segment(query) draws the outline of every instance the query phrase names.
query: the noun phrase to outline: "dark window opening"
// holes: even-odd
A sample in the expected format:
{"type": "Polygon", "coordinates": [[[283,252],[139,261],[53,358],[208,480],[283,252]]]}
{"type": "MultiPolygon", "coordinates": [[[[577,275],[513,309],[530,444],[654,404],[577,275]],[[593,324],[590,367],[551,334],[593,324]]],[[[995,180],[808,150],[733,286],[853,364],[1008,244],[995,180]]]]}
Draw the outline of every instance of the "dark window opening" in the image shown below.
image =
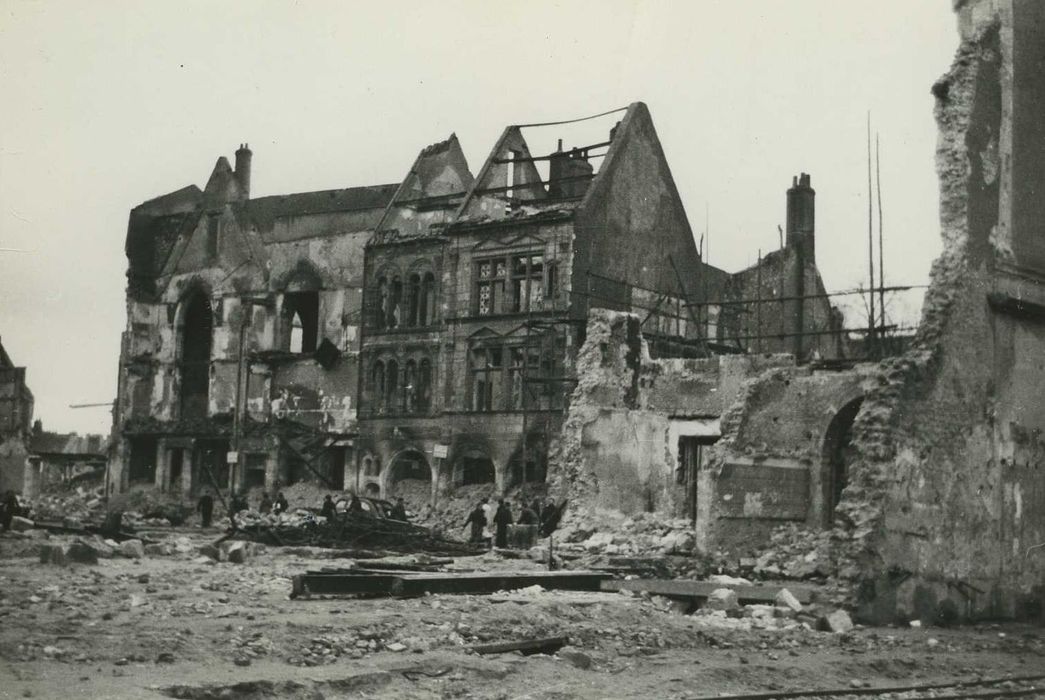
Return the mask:
{"type": "Polygon", "coordinates": [[[380,465],[379,460],[375,457],[367,455],[363,460],[363,465],[362,467],[364,476],[373,477],[379,476],[380,472],[380,465]]]}
{"type": "Polygon", "coordinates": [[[374,363],[371,373],[371,401],[374,408],[379,412],[383,412],[385,407],[386,377],[385,363],[379,360],[374,363]]]}
{"type": "Polygon", "coordinates": [[[691,436],[679,437],[678,444],[678,461],[675,472],[675,481],[677,485],[684,487],[685,491],[684,505],[685,509],[685,516],[695,523],[696,519],[697,497],[697,484],[698,474],[702,460],[702,447],[699,439],[691,436]]]}
{"type": "Polygon", "coordinates": [[[407,325],[412,326],[424,325],[420,323],[421,279],[420,275],[415,273],[411,275],[408,282],[407,305],[407,325]]]}
{"type": "Polygon", "coordinates": [[[432,381],[432,363],[426,358],[421,360],[418,373],[418,383],[417,396],[418,410],[424,412],[429,411],[431,407],[432,393],[431,389],[432,381]]]}
{"type": "Polygon", "coordinates": [[[203,417],[207,415],[209,398],[210,365],[212,342],[213,316],[210,299],[200,292],[196,292],[187,300],[182,331],[181,388],[180,406],[182,417],[203,417]]]}
{"type": "Polygon", "coordinates": [[[469,455],[462,458],[461,484],[466,485],[492,483],[496,480],[494,464],[489,457],[478,455],[469,455]]]}
{"type": "Polygon", "coordinates": [[[221,227],[220,214],[209,214],[207,222],[206,253],[208,260],[212,261],[216,260],[219,254],[220,244],[220,231],[221,227]]]}
{"type": "Polygon", "coordinates": [[[822,495],[823,503],[822,524],[829,528],[833,523],[835,510],[842,499],[842,494],[848,482],[848,466],[854,459],[854,449],[852,445],[852,427],[862,403],[862,397],[849,402],[832,418],[825,435],[822,457],[822,495]]]}
{"type": "Polygon", "coordinates": [[[379,485],[371,482],[365,485],[364,490],[364,495],[371,498],[380,498],[380,489],[379,485]]]}
{"type": "Polygon", "coordinates": [[[390,291],[388,281],[384,276],[378,278],[376,292],[376,299],[377,303],[373,317],[373,323],[374,327],[380,330],[386,327],[387,312],[390,291]]]}
{"type": "Polygon", "coordinates": [[[202,488],[207,490],[220,489],[227,489],[229,485],[229,466],[226,459],[230,443],[226,440],[208,440],[197,443],[194,461],[193,486],[198,490],[202,488]]]}
{"type": "Polygon", "coordinates": [[[415,361],[411,359],[405,363],[404,372],[404,387],[405,409],[407,414],[415,413],[418,409],[417,393],[418,387],[418,378],[417,365],[415,361]]]}
{"type": "Polygon", "coordinates": [[[157,439],[149,437],[135,437],[130,440],[129,470],[128,479],[130,483],[154,483],[157,457],[157,439]]]}
{"type": "Polygon", "coordinates": [[[471,409],[477,411],[489,411],[502,410],[504,406],[503,352],[501,347],[492,346],[474,348],[471,352],[470,363],[471,397],[471,409]]]}
{"type": "Polygon", "coordinates": [[[512,312],[523,312],[543,309],[544,292],[543,275],[544,268],[542,255],[538,254],[512,256],[512,312]]]}
{"type": "Polygon", "coordinates": [[[435,279],[433,273],[427,272],[422,279],[419,306],[419,314],[418,325],[426,326],[435,322],[435,279]]]}
{"type": "Polygon", "coordinates": [[[387,364],[385,385],[386,389],[384,400],[384,406],[387,413],[394,413],[400,410],[400,403],[399,368],[398,363],[394,360],[389,360],[387,364]]]}
{"type": "Polygon", "coordinates": [[[171,490],[177,491],[181,490],[183,476],[184,448],[172,448],[169,452],[169,486],[171,490]]]}
{"type": "Polygon", "coordinates": [[[315,352],[318,344],[319,327],[319,296],[317,291],[304,291],[300,292],[289,292],[284,295],[283,314],[285,322],[289,322],[285,348],[294,354],[305,354],[315,352]]]}
{"type": "Polygon", "coordinates": [[[546,479],[547,462],[546,457],[546,449],[542,440],[531,437],[527,443],[525,453],[521,446],[512,457],[509,467],[511,485],[519,485],[525,483],[543,483],[546,479]]]}
{"type": "Polygon", "coordinates": [[[388,288],[388,292],[386,296],[385,313],[385,327],[391,329],[398,328],[402,321],[402,313],[401,309],[403,298],[403,285],[401,279],[397,276],[390,281],[388,288]]]}
{"type": "Polygon", "coordinates": [[[267,455],[263,453],[248,453],[245,457],[245,464],[244,485],[246,489],[257,488],[261,488],[265,486],[266,478],[267,455]]]}
{"type": "Polygon", "coordinates": [[[327,466],[327,475],[328,483],[335,485],[339,489],[343,487],[345,480],[345,467],[347,459],[346,454],[347,448],[339,446],[328,447],[327,466]]]}

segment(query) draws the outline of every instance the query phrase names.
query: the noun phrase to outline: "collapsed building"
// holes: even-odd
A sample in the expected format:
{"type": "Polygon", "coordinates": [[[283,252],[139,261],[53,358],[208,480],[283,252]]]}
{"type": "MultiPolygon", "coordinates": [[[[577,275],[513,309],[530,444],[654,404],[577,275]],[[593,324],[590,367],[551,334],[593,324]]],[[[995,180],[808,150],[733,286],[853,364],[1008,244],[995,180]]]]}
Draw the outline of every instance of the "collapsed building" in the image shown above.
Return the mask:
{"type": "Polygon", "coordinates": [[[855,584],[860,613],[868,621],[946,621],[964,617],[1036,616],[1045,608],[1045,470],[1045,325],[1045,79],[1045,5],[1033,0],[955,0],[962,42],[951,70],[932,87],[940,133],[937,152],[944,251],[934,264],[918,330],[908,346],[881,361],[843,365],[803,362],[800,354],[658,360],[648,353],[635,315],[594,314],[579,359],[581,377],[562,436],[562,455],[551,478],[564,492],[579,494],[588,505],[631,513],[655,511],[692,518],[699,547],[755,556],[771,543],[770,534],[783,524],[820,535],[807,560],[814,571],[818,555],[830,557],[855,584]]]}
{"type": "Polygon", "coordinates": [[[400,184],[250,198],[252,153],[245,145],[236,152],[235,167],[220,157],[204,189],[192,185],[141,204],[131,211],[126,246],[128,260],[127,325],[122,342],[110,493],[141,483],[188,495],[202,488],[278,488],[301,480],[388,496],[400,482],[420,482],[424,497],[466,484],[490,484],[501,490],[524,483],[542,483],[578,376],[575,356],[585,340],[589,312],[598,308],[641,314],[640,331],[657,357],[706,357],[755,349],[837,357],[847,352],[840,316],[827,300],[813,254],[813,192],[808,174],[796,179],[788,195],[788,244],[750,270],[732,276],[702,260],[647,107],[639,102],[616,112],[610,127],[591,143],[534,156],[525,135],[558,127],[558,123],[506,127],[476,176],[470,170],[456,136],[423,149],[400,184]],[[750,290],[766,301],[765,321],[727,305],[750,290]]]}
{"type": "Polygon", "coordinates": [[[25,480],[25,468],[29,454],[28,444],[31,432],[34,398],[25,381],[26,368],[16,366],[0,342],[0,494],[9,490],[23,492],[25,480]]]}

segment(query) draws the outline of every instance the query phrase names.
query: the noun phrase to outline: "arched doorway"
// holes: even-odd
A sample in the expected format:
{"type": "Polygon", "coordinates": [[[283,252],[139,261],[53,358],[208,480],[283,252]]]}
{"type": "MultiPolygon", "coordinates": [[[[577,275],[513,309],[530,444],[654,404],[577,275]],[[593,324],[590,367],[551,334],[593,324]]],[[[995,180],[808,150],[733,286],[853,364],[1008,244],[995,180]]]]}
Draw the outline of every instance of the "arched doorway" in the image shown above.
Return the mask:
{"type": "Polygon", "coordinates": [[[181,359],[180,365],[181,378],[180,412],[182,417],[206,417],[209,399],[209,380],[212,343],[213,315],[210,299],[198,289],[185,300],[182,328],[181,359]]]}
{"type": "Polygon", "coordinates": [[[399,453],[390,462],[383,480],[384,485],[383,492],[389,500],[401,497],[415,511],[431,502],[433,474],[424,453],[419,450],[410,449],[399,453]]]}
{"type": "Polygon", "coordinates": [[[841,494],[848,482],[848,466],[853,460],[852,435],[852,427],[863,401],[863,396],[846,403],[832,418],[825,433],[822,455],[821,481],[822,487],[822,525],[829,528],[833,523],[835,510],[841,499],[841,494]]]}

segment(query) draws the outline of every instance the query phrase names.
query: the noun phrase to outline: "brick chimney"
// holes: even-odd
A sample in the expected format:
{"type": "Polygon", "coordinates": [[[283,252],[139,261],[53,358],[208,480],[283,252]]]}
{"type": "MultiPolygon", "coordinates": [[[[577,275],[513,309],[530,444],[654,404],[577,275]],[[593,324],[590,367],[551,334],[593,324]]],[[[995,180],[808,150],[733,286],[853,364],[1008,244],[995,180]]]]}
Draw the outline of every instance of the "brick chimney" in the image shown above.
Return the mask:
{"type": "Polygon", "coordinates": [[[245,143],[240,145],[235,154],[235,166],[234,173],[238,182],[243,199],[249,199],[250,193],[251,171],[252,152],[249,148],[248,144],[245,143]]]}
{"type": "Polygon", "coordinates": [[[786,246],[795,246],[801,249],[805,261],[809,263],[815,262],[815,191],[811,186],[811,179],[809,174],[801,173],[800,176],[794,177],[792,187],[787,190],[786,246]]]}

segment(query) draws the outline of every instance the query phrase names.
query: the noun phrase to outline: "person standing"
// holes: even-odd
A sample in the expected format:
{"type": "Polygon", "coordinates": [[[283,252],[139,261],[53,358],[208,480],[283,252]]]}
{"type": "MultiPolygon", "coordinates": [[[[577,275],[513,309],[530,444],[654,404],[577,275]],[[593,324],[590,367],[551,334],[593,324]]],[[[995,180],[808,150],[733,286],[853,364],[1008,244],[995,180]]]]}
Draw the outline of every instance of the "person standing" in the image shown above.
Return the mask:
{"type": "Polygon", "coordinates": [[[273,507],[273,512],[277,514],[285,513],[288,509],[289,505],[283,493],[279,491],[273,507]]]}
{"type": "Polygon", "coordinates": [[[212,496],[208,493],[204,493],[199,500],[197,509],[201,516],[202,522],[202,527],[210,527],[214,508],[214,501],[212,496]]]}
{"type": "Polygon", "coordinates": [[[493,542],[493,532],[495,509],[489,498],[484,498],[482,502],[482,508],[484,512],[484,520],[483,537],[484,541],[488,541],[492,548],[493,542]]]}
{"type": "Polygon", "coordinates": [[[329,521],[335,518],[336,512],[335,505],[332,499],[332,496],[328,494],[325,498],[322,506],[320,515],[329,521]]]}
{"type": "Polygon", "coordinates": [[[268,514],[272,511],[273,505],[272,501],[266,492],[262,493],[262,494],[259,506],[259,512],[262,514],[268,514]]]}
{"type": "Polygon", "coordinates": [[[487,524],[486,513],[484,509],[486,505],[485,500],[478,503],[468,516],[465,525],[471,525],[470,540],[471,543],[481,543],[483,540],[484,530],[487,524]]]}
{"type": "Polygon", "coordinates": [[[359,513],[363,512],[362,504],[359,498],[355,492],[350,492],[350,500],[348,510],[351,513],[359,513]]]}
{"type": "Polygon", "coordinates": [[[4,494],[3,502],[0,506],[2,510],[2,515],[0,515],[0,521],[3,531],[9,531],[14,517],[20,514],[21,508],[18,498],[13,490],[9,490],[4,494]]]}
{"type": "Polygon", "coordinates": [[[517,522],[520,525],[540,525],[540,520],[539,516],[533,507],[524,504],[517,522]]]}
{"type": "Polygon", "coordinates": [[[507,548],[507,531],[508,525],[512,524],[513,519],[508,501],[500,499],[498,508],[494,517],[494,522],[496,526],[496,534],[495,545],[499,548],[507,548]]]}
{"type": "Polygon", "coordinates": [[[407,522],[407,514],[403,498],[402,497],[398,497],[395,504],[392,509],[391,514],[391,519],[407,522]]]}

